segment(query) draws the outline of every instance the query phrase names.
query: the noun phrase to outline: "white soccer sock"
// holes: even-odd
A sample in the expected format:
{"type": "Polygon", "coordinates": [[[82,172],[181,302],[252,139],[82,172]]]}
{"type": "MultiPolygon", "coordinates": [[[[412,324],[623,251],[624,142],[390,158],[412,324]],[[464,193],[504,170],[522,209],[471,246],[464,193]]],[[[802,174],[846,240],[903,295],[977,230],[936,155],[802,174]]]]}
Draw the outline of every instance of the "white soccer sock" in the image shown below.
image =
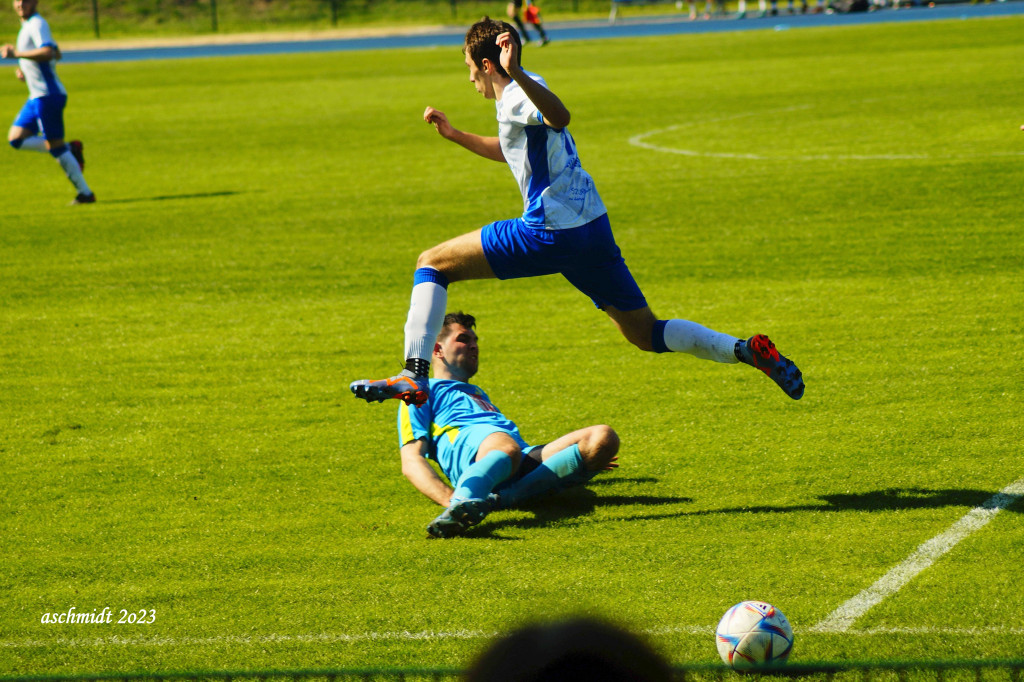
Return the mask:
{"type": "Polygon", "coordinates": [[[679,319],[667,320],[664,330],[664,343],[671,351],[691,354],[699,358],[724,363],[739,363],[734,351],[737,338],[727,334],[717,332],[693,322],[679,319]]]}
{"type": "Polygon", "coordinates": [[[48,150],[45,139],[41,136],[33,136],[23,139],[18,149],[21,150],[27,150],[41,152],[47,152],[48,150]]]}
{"type": "Polygon", "coordinates": [[[66,148],[65,150],[57,159],[67,176],[80,194],[93,194],[85,180],[80,166],[78,162],[71,153],[70,148],[66,148]]]}
{"type": "Polygon", "coordinates": [[[405,358],[421,358],[430,362],[437,337],[443,325],[447,300],[447,288],[434,281],[422,281],[414,285],[405,330],[405,358]]]}

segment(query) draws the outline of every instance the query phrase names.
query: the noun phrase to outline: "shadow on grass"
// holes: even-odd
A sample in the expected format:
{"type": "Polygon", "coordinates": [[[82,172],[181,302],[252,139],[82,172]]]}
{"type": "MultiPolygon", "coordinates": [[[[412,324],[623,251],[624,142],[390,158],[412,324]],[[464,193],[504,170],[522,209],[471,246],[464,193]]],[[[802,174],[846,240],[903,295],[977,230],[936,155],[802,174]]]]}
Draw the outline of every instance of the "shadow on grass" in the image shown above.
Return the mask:
{"type": "Polygon", "coordinates": [[[176,200],[212,198],[230,196],[242,194],[242,192],[236,191],[221,191],[219,192],[212,192],[170,195],[162,195],[150,197],[142,197],[108,200],[104,200],[103,203],[108,204],[116,204],[176,200]]]}
{"type": "MultiPolygon", "coordinates": [[[[810,511],[831,512],[856,511],[891,511],[953,507],[971,508],[994,505],[990,502],[998,493],[974,489],[950,489],[893,488],[861,493],[836,494],[819,496],[821,503],[787,506],[754,506],[647,514],[639,510],[634,520],[653,520],[722,514],[781,513],[810,511]]],[[[465,537],[486,537],[494,539],[511,539],[492,535],[504,528],[537,528],[557,524],[565,525],[566,520],[591,514],[597,506],[646,507],[693,502],[693,498],[650,495],[634,496],[598,495],[588,488],[576,488],[521,506],[522,510],[534,513],[532,518],[504,519],[489,517],[485,523],[467,533],[465,537]]],[[[997,505],[1009,511],[1024,513],[1024,496],[1010,494],[997,499],[997,505]]],[[[592,482],[591,487],[626,482],[656,483],[657,479],[624,479],[611,478],[592,482]]]]}
{"type": "Polygon", "coordinates": [[[972,489],[942,489],[934,490],[918,488],[892,488],[883,490],[860,493],[834,494],[818,496],[822,503],[786,506],[768,505],[685,511],[663,516],[645,516],[641,518],[650,519],[747,513],[784,513],[810,511],[825,512],[866,511],[894,511],[951,507],[974,508],[984,506],[999,506],[1009,511],[1024,513],[1024,505],[1020,504],[1024,496],[1010,494],[995,498],[1001,493],[972,489]],[[994,498],[998,500],[996,504],[990,503],[994,498]]]}
{"type": "Polygon", "coordinates": [[[486,537],[492,539],[511,539],[493,534],[504,528],[539,528],[557,524],[565,526],[567,520],[579,518],[593,513],[597,506],[649,507],[694,502],[690,497],[648,495],[597,495],[590,487],[608,487],[623,483],[636,483],[653,484],[658,482],[655,478],[600,478],[593,481],[586,487],[577,487],[552,495],[539,498],[523,505],[516,510],[532,513],[533,517],[508,519],[489,517],[482,525],[468,531],[464,537],[486,537]]]}

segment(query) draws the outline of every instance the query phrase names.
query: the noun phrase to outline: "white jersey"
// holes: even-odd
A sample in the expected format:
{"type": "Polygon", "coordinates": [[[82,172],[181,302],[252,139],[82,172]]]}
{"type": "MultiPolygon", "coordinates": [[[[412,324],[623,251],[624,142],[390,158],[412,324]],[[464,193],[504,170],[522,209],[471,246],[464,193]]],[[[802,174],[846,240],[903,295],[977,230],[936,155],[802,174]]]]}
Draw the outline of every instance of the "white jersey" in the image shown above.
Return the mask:
{"type": "MultiPolygon", "coordinates": [[[[30,97],[35,98],[51,95],[66,95],[66,91],[56,74],[56,60],[44,62],[39,62],[28,59],[19,59],[19,67],[25,77],[25,81],[29,89],[30,97]]],[[[21,52],[47,46],[57,49],[57,45],[46,21],[37,13],[22,21],[22,25],[17,38],[17,50],[21,52]]]]}
{"type": "MultiPolygon", "coordinates": [[[[519,85],[512,81],[504,90],[501,99],[496,102],[500,145],[505,158],[520,187],[524,202],[523,219],[527,226],[536,229],[560,230],[582,226],[602,216],[607,212],[590,176],[581,166],[573,138],[566,129],[556,130],[544,124],[542,115],[519,85]]],[[[529,77],[547,87],[543,79],[536,74],[526,73],[529,77]]]]}

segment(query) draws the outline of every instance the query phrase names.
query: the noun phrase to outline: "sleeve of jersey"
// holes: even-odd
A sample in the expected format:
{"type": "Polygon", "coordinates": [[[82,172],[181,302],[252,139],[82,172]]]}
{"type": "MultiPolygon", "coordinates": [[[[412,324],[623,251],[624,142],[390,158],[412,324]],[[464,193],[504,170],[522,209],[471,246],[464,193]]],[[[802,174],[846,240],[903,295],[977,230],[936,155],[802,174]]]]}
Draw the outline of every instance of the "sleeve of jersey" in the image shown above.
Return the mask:
{"type": "Polygon", "coordinates": [[[33,37],[38,47],[51,47],[55,49],[59,49],[52,35],[52,33],[47,23],[40,21],[35,25],[35,29],[33,37]]]}
{"type": "Polygon", "coordinates": [[[399,404],[398,418],[399,448],[408,443],[430,435],[430,425],[432,412],[428,403],[419,407],[411,407],[403,402],[399,404]]]}
{"type": "Polygon", "coordinates": [[[515,88],[513,92],[509,93],[502,101],[506,118],[511,122],[522,126],[543,125],[543,116],[534,103],[529,99],[521,88],[515,88]]]}

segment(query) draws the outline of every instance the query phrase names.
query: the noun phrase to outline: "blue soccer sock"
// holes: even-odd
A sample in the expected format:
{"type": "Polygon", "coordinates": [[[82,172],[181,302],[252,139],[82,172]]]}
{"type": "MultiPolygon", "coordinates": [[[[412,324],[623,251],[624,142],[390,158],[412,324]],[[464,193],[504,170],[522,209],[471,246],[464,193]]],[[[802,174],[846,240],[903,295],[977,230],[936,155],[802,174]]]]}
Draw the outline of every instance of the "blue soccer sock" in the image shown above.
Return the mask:
{"type": "Polygon", "coordinates": [[[538,465],[536,469],[518,481],[499,491],[501,508],[509,508],[544,493],[586,483],[598,473],[597,471],[588,471],[584,465],[578,444],[574,444],[550,457],[538,465]]]}
{"type": "Polygon", "coordinates": [[[499,450],[493,450],[467,468],[460,478],[452,495],[452,502],[464,499],[485,499],[497,485],[507,479],[512,474],[512,458],[507,454],[499,450]]]}

